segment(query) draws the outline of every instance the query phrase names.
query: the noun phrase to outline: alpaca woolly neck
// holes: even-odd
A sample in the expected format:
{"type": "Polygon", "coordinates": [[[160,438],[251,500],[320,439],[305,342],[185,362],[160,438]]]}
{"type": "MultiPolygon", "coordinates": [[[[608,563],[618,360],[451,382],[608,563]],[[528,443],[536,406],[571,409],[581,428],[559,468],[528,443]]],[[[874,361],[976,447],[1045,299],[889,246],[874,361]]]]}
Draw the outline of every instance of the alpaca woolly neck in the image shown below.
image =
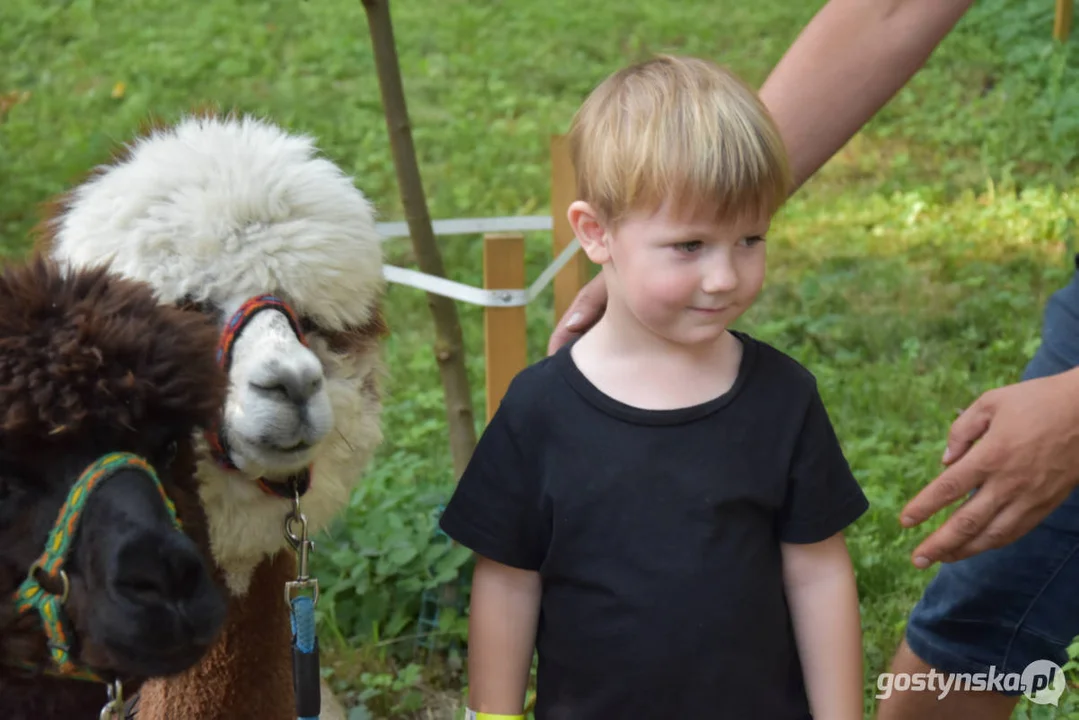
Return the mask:
{"type": "Polygon", "coordinates": [[[295,720],[289,611],[284,598],[284,584],[296,577],[296,557],[289,551],[282,551],[260,563],[254,572],[247,595],[241,597],[231,596],[225,625],[218,639],[199,664],[182,674],[167,678],[154,678],[144,683],[140,691],[135,718],[139,720],[238,720],[242,718],[257,718],[261,720],[295,720]]]}

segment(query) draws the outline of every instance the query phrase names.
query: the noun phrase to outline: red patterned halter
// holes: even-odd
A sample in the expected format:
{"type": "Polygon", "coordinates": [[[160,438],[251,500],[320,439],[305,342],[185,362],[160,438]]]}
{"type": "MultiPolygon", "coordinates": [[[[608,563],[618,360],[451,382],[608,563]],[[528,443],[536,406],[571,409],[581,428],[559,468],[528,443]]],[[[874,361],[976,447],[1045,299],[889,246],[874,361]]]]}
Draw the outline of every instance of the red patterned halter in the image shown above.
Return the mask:
{"type": "MultiPolygon", "coordinates": [[[[219,338],[216,353],[217,364],[228,373],[231,367],[233,347],[243,329],[257,313],[266,310],[275,310],[283,313],[299,341],[307,348],[308,343],[296,313],[286,302],[271,294],[263,294],[247,299],[228,321],[219,338]]],[[[306,493],[311,483],[312,472],[310,466],[283,482],[271,482],[262,477],[258,478],[259,487],[268,494],[291,499],[293,495],[293,488],[301,496],[306,493]]],[[[238,471],[239,469],[231,459],[226,438],[219,419],[205,434],[213,458],[218,465],[227,470],[238,471]]]]}

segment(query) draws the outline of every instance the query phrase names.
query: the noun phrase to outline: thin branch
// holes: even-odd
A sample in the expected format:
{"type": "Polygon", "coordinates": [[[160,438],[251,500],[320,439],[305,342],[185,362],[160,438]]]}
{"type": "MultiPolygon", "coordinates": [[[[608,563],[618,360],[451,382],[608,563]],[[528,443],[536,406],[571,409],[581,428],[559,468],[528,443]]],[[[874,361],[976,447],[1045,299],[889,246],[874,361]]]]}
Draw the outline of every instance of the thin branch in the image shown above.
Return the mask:
{"type": "MultiPolygon", "coordinates": [[[[435,238],[416,157],[398,60],[388,0],[361,0],[367,15],[380,89],[401,198],[414,251],[421,272],[445,278],[443,261],[435,238]]],[[[434,351],[443,384],[451,449],[456,479],[461,476],[476,443],[475,419],[464,358],[464,341],[456,307],[452,299],[428,293],[428,304],[433,317],[436,335],[434,351]]]]}

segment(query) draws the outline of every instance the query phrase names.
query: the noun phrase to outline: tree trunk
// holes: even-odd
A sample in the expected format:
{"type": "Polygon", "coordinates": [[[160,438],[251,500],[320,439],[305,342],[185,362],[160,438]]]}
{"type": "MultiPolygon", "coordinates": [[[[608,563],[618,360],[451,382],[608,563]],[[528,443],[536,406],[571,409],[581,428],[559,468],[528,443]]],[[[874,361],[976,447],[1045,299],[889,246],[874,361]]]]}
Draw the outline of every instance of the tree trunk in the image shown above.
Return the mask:
{"type": "MultiPolygon", "coordinates": [[[[443,261],[435,239],[415,153],[396,50],[388,0],[362,0],[368,19],[380,89],[401,197],[414,250],[420,270],[434,276],[445,277],[443,261]]],[[[454,299],[428,293],[428,304],[434,320],[436,339],[434,348],[444,390],[451,449],[456,479],[461,476],[476,443],[476,434],[470,387],[465,365],[463,336],[454,299]]]]}

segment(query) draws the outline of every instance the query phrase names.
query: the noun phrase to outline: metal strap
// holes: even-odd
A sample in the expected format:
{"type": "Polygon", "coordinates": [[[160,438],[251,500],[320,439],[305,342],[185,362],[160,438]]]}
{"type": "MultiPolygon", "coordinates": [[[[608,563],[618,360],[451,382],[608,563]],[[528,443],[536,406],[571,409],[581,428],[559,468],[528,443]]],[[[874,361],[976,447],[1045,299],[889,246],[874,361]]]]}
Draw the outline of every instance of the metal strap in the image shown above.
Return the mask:
{"type": "MultiPolygon", "coordinates": [[[[553,228],[552,218],[546,214],[539,216],[510,216],[487,218],[463,218],[436,220],[432,222],[433,233],[438,236],[485,233],[506,232],[549,231],[553,228]]],[[[376,228],[385,240],[410,236],[407,221],[376,223],[376,228]]]]}
{"type": "Polygon", "coordinates": [[[581,246],[575,237],[527,289],[489,289],[476,287],[409,269],[390,265],[384,266],[383,274],[387,281],[420,289],[434,294],[452,298],[463,302],[486,307],[518,307],[527,305],[539,295],[572,257],[581,246]]]}

